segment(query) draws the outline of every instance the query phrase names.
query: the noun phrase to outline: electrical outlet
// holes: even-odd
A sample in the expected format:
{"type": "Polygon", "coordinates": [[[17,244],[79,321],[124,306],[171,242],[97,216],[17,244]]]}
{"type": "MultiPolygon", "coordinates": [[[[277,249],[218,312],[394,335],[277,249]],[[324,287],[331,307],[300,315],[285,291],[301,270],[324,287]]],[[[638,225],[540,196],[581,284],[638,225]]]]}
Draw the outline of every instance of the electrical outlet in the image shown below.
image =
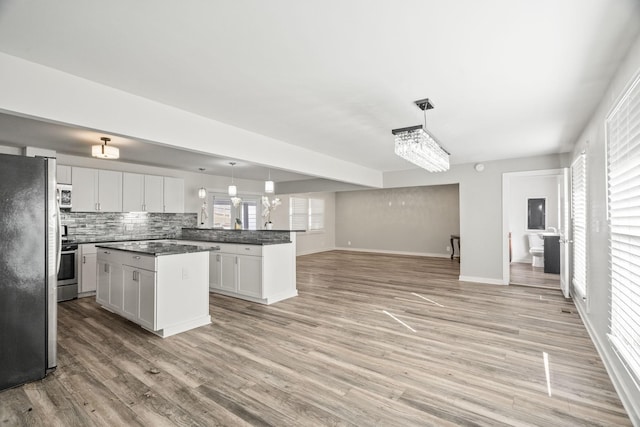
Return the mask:
{"type": "Polygon", "coordinates": [[[125,224],[125,231],[132,231],[133,229],[133,224],[125,224]]]}
{"type": "Polygon", "coordinates": [[[189,279],[188,269],[184,268],[182,270],[182,279],[185,280],[189,279]]]}
{"type": "Polygon", "coordinates": [[[451,248],[448,244],[446,247],[446,251],[449,252],[451,251],[451,248]]]}
{"type": "Polygon", "coordinates": [[[351,241],[349,241],[347,242],[348,246],[351,246],[351,241]]]}

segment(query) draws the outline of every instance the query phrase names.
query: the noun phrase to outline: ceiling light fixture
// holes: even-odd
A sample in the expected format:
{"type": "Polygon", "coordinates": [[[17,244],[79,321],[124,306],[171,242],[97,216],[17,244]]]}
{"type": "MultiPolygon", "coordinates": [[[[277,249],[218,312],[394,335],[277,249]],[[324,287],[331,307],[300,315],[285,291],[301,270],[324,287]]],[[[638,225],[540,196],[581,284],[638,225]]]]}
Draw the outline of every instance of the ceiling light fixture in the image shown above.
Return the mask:
{"type": "Polygon", "coordinates": [[[268,174],[268,179],[269,180],[265,181],[265,193],[272,194],[275,192],[275,188],[274,181],[271,180],[270,173],[270,168],[268,174]]]}
{"type": "Polygon", "coordinates": [[[395,135],[395,154],[410,162],[431,172],[441,172],[449,170],[449,153],[441,146],[437,140],[426,128],[426,110],[435,108],[433,104],[428,98],[420,100],[414,102],[423,111],[424,117],[424,126],[420,125],[397,129],[392,130],[392,134],[395,135]]]}
{"type": "MultiPolygon", "coordinates": [[[[198,197],[201,199],[205,199],[206,197],[206,190],[204,186],[202,186],[198,191],[198,197]]],[[[199,168],[200,172],[202,173],[206,170],[203,168],[199,168]]]]}
{"type": "Polygon", "coordinates": [[[100,138],[104,143],[101,145],[92,145],[92,156],[95,157],[105,159],[119,159],[119,149],[116,147],[106,145],[111,139],[107,137],[102,137],[100,138]]]}
{"type": "Polygon", "coordinates": [[[232,197],[235,197],[237,194],[237,188],[235,184],[234,186],[234,179],[233,168],[236,163],[237,162],[229,162],[230,166],[231,164],[232,172],[232,176],[231,185],[228,186],[228,195],[232,197]]]}

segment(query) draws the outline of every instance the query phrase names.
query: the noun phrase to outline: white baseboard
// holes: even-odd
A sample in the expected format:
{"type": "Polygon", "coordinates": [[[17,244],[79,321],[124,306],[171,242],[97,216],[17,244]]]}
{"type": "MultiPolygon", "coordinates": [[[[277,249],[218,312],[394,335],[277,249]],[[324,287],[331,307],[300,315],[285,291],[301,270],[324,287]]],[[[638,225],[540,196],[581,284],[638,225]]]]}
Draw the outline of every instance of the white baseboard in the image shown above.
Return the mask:
{"type": "Polygon", "coordinates": [[[301,256],[324,252],[328,251],[335,250],[335,248],[322,248],[320,249],[314,249],[303,251],[298,252],[297,251],[296,256],[301,256]]]}
{"type": "Polygon", "coordinates": [[[622,366],[608,342],[603,342],[596,332],[590,321],[589,316],[585,313],[585,308],[581,301],[577,301],[574,295],[573,300],[579,314],[592,341],[605,366],[607,372],[617,393],[621,400],[633,425],[640,426],[640,401],[632,398],[633,390],[629,390],[626,382],[620,379],[629,376],[622,366]]]}
{"type": "Polygon", "coordinates": [[[429,257],[446,258],[450,258],[451,254],[433,253],[414,252],[404,251],[394,251],[386,250],[368,249],[348,247],[336,247],[335,250],[347,251],[376,253],[380,254],[399,255],[418,256],[429,257]]]}
{"type": "Polygon", "coordinates": [[[460,275],[459,277],[459,281],[479,283],[485,284],[498,285],[506,285],[502,279],[497,279],[480,277],[466,276],[460,275]]]}

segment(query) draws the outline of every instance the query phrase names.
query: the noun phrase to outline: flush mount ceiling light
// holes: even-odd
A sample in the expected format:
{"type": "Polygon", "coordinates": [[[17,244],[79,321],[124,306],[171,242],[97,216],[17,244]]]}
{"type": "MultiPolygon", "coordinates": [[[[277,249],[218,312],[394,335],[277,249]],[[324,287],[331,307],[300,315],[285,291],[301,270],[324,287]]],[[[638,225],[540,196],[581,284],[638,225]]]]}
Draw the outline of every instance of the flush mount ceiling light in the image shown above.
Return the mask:
{"type": "Polygon", "coordinates": [[[111,139],[107,137],[102,137],[100,138],[104,143],[101,145],[96,145],[92,146],[92,156],[95,157],[105,159],[119,159],[119,149],[116,147],[106,145],[111,139]]]}
{"type": "Polygon", "coordinates": [[[449,170],[449,153],[441,146],[437,140],[426,128],[426,110],[435,108],[428,98],[416,101],[415,104],[423,111],[425,124],[392,130],[392,134],[395,135],[395,154],[410,162],[431,172],[441,172],[449,170]]]}
{"type": "Polygon", "coordinates": [[[229,162],[230,166],[231,164],[232,172],[232,176],[231,185],[228,186],[228,195],[232,197],[235,197],[237,194],[237,188],[234,184],[233,166],[237,163],[235,162],[229,162]]]}
{"type": "Polygon", "coordinates": [[[270,170],[269,168],[268,179],[269,180],[265,181],[265,193],[271,194],[274,193],[275,189],[274,181],[271,180],[270,175],[270,170]]]}
{"type": "MultiPolygon", "coordinates": [[[[205,199],[206,197],[206,190],[204,186],[202,186],[198,191],[198,197],[201,199],[205,199]]],[[[199,168],[200,172],[202,173],[206,170],[203,168],[199,168]]]]}

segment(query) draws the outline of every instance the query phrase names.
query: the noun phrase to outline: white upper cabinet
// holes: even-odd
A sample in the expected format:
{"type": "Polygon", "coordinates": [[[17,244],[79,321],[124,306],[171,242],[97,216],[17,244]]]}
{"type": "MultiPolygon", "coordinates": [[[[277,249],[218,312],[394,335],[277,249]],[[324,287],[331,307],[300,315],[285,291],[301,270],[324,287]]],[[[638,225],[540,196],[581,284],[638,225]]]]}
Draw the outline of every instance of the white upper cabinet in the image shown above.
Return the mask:
{"type": "Polygon", "coordinates": [[[93,212],[97,211],[106,212],[122,212],[122,172],[102,170],[74,167],[72,171],[73,199],[72,211],[81,212],[93,212]]]}
{"type": "Polygon", "coordinates": [[[163,176],[146,175],[124,172],[123,175],[123,204],[122,208],[124,212],[133,212],[142,211],[158,213],[163,211],[163,176]]]}
{"type": "Polygon", "coordinates": [[[184,213],[184,180],[180,178],[164,177],[164,213],[184,213]]]}
{"type": "Polygon", "coordinates": [[[58,184],[72,184],[72,167],[64,165],[57,165],[56,172],[56,180],[58,184]]]}
{"type": "Polygon", "coordinates": [[[162,176],[146,175],[144,177],[144,197],[145,211],[159,213],[163,212],[163,202],[164,198],[163,195],[164,181],[162,176]]]}

